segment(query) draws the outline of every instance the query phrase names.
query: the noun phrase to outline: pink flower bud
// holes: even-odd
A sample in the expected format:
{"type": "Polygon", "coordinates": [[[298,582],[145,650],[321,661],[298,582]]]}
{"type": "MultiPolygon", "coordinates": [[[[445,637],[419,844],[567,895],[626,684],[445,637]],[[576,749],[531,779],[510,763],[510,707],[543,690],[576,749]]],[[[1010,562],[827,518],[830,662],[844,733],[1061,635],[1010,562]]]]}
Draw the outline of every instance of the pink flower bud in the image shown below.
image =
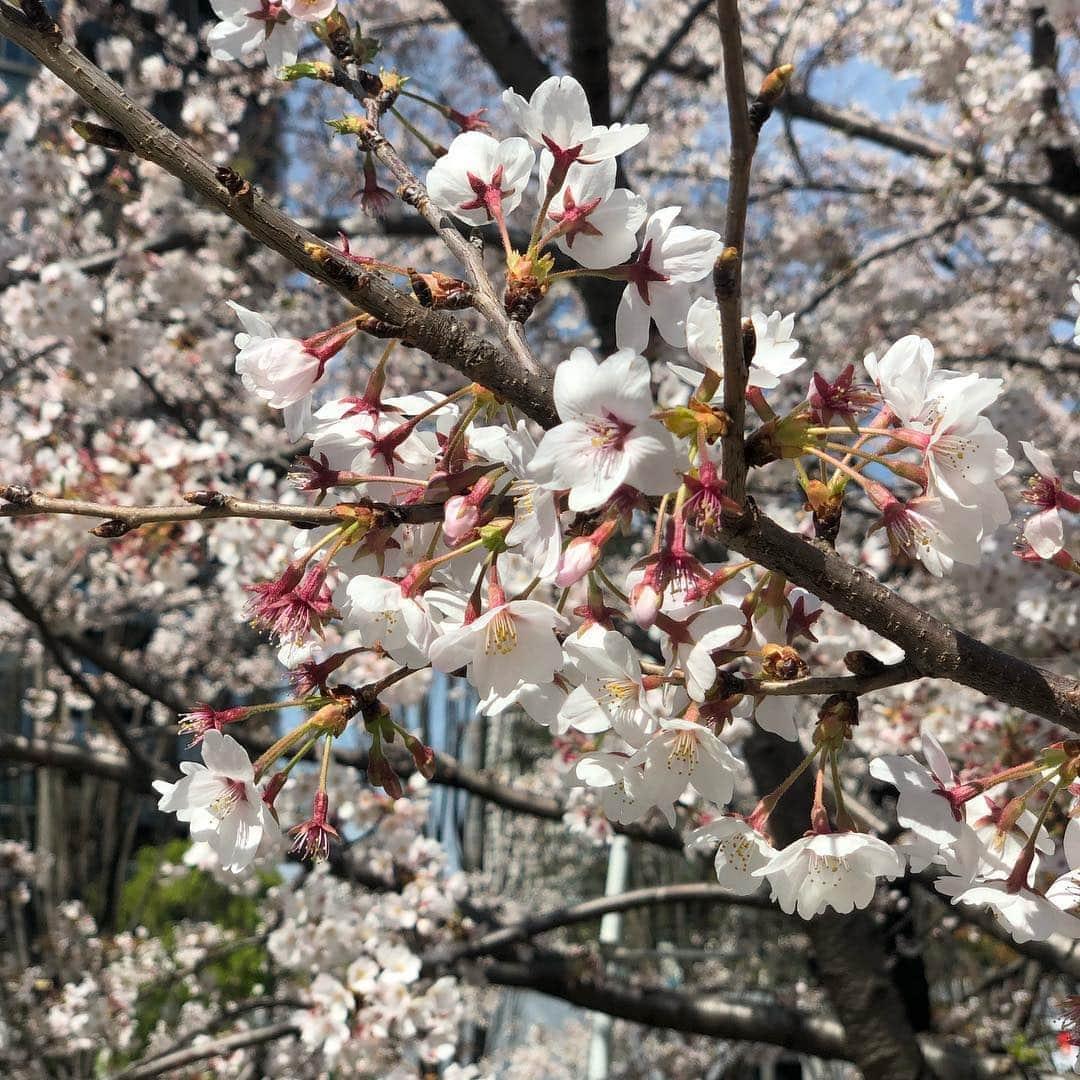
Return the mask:
{"type": "Polygon", "coordinates": [[[452,545],[458,543],[477,526],[480,516],[479,508],[464,495],[455,495],[447,500],[444,507],[444,520],[443,525],[444,535],[448,543],[452,545]]]}
{"type": "Polygon", "coordinates": [[[596,545],[591,537],[578,537],[571,541],[562,555],[555,576],[555,585],[560,588],[566,588],[578,581],[597,565],[602,550],[596,545]]]}
{"type": "Polygon", "coordinates": [[[662,596],[648,581],[642,581],[632,588],[629,595],[631,616],[638,625],[645,629],[651,627],[655,622],[660,609],[662,596]]]}

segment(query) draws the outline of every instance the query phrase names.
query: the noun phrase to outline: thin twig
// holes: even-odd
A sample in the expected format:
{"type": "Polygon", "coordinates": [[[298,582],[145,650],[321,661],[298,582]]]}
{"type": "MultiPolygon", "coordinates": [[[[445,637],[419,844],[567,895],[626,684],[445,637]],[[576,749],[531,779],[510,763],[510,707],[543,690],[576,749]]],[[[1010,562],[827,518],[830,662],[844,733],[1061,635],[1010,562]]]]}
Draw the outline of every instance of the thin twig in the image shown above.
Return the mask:
{"type": "Polygon", "coordinates": [[[0,500],[9,500],[0,509],[0,518],[20,518],[51,514],[101,518],[108,524],[119,523],[115,528],[102,528],[100,535],[113,538],[144,525],[193,521],[210,521],[231,518],[284,521],[303,526],[338,524],[352,517],[349,507],[368,508],[392,523],[426,523],[441,519],[443,512],[441,503],[419,503],[409,506],[381,503],[340,503],[330,508],[246,500],[216,492],[187,493],[189,498],[197,496],[205,502],[154,506],[131,506],[52,497],[13,486],[0,488],[0,500]]]}
{"type": "Polygon", "coordinates": [[[717,7],[720,30],[730,138],[729,157],[729,175],[724,238],[725,250],[718,261],[714,281],[720,314],[724,372],[723,405],[729,419],[729,426],[722,439],[722,467],[730,498],[741,507],[746,498],[746,467],[744,442],[745,396],[748,373],[742,345],[741,312],[741,281],[751,164],[756,140],[751,127],[748,109],[738,0],[718,0],[717,7]]]}

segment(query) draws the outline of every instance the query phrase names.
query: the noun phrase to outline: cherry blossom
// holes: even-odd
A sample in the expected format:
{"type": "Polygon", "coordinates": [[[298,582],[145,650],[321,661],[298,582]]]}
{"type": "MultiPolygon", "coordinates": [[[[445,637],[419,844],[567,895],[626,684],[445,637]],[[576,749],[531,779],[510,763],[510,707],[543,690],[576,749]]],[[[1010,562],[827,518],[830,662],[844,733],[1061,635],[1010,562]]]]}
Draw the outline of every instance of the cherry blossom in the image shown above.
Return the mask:
{"type": "Polygon", "coordinates": [[[315,22],[325,18],[335,9],[338,0],[281,0],[282,7],[295,18],[305,22],[315,22]]]}
{"type": "Polygon", "coordinates": [[[181,762],[182,779],[175,783],[154,780],[154,788],[160,793],[159,809],[176,814],[178,820],[189,823],[193,839],[208,841],[226,871],[237,873],[245,869],[255,858],[262,847],[276,843],[280,835],[277,825],[254,782],[253,766],[240,744],[230,736],[215,730],[208,730],[201,741],[202,762],[181,762]]]}
{"type": "Polygon", "coordinates": [[[924,729],[920,735],[929,769],[910,755],[892,755],[876,758],[870,762],[869,771],[876,779],[893,785],[898,790],[897,819],[900,825],[913,831],[917,836],[938,848],[954,844],[959,838],[964,819],[961,806],[955,805],[951,791],[954,785],[954,775],[946,754],[934,737],[924,729]]]}
{"type": "Polygon", "coordinates": [[[694,847],[717,845],[714,858],[714,867],[719,885],[741,895],[748,895],[758,891],[761,886],[761,878],[757,873],[775,856],[776,851],[766,838],[742,818],[732,815],[719,817],[691,833],[691,842],[694,847]]]}
{"type": "Polygon", "coordinates": [[[568,654],[574,659],[577,673],[582,679],[581,685],[573,689],[562,704],[558,714],[566,725],[586,733],[599,733],[610,728],[631,746],[639,747],[656,726],[657,720],[644,685],[639,658],[625,635],[613,630],[604,632],[598,644],[580,644],[568,639],[565,647],[568,654]]]}
{"type": "MultiPolygon", "coordinates": [[[[647,216],[645,199],[623,188],[616,188],[616,167],[614,158],[608,158],[595,165],[574,164],[570,166],[564,183],[555,193],[545,214],[550,223],[548,235],[562,252],[583,266],[591,268],[612,267],[627,260],[634,253],[638,233],[647,216]]],[[[540,187],[546,191],[554,160],[546,149],[540,156],[540,187]]]]}
{"type": "Polygon", "coordinates": [[[620,348],[640,353],[648,346],[650,322],[654,322],[662,338],[677,348],[685,347],[687,340],[686,320],[691,298],[691,285],[709,275],[723,246],[722,239],[714,232],[674,223],[683,208],[674,206],[655,211],[646,222],[640,251],[624,272],[628,282],[616,314],[616,341],[620,348]]]}
{"type": "Polygon", "coordinates": [[[884,841],[870,836],[851,832],[808,835],[791,843],[753,873],[768,880],[774,898],[784,912],[809,919],[830,908],[842,914],[867,906],[873,898],[877,878],[893,879],[903,873],[903,859],[884,841]]]}
{"type": "MultiPolygon", "coordinates": [[[[1023,498],[1039,509],[1024,522],[1022,536],[1041,558],[1050,559],[1062,549],[1064,541],[1063,527],[1060,515],[1060,509],[1075,513],[1080,512],[1080,497],[1063,490],[1061,477],[1057,474],[1049,455],[1038,449],[1029,441],[1021,440],[1020,444],[1025,455],[1036,471],[1037,476],[1030,481],[1029,489],[1021,494],[1023,498]]],[[[1073,474],[1074,483],[1080,484],[1080,469],[1073,474]]]]}
{"type": "Polygon", "coordinates": [[[610,752],[589,752],[581,755],[575,766],[575,775],[581,782],[598,791],[602,810],[609,819],[621,824],[629,824],[640,819],[652,804],[644,784],[642,766],[625,754],[610,752]]]}
{"type": "Polygon", "coordinates": [[[499,141],[482,131],[466,131],[453,139],[445,155],[439,158],[428,174],[426,184],[430,196],[435,204],[469,224],[482,225],[494,220],[501,220],[519,206],[535,162],[535,155],[525,139],[515,137],[499,141]]]}
{"type": "Polygon", "coordinates": [[[570,76],[553,76],[540,83],[528,102],[510,88],[502,93],[503,103],[517,125],[537,147],[544,148],[554,157],[560,176],[573,162],[594,163],[615,157],[641,142],[649,133],[648,125],[641,124],[601,126],[593,124],[588,100],[579,82],[570,76]]]}
{"type": "Polygon", "coordinates": [[[546,604],[530,600],[502,600],[473,621],[459,626],[444,626],[442,636],[429,646],[429,660],[435,668],[448,673],[469,664],[469,677],[482,697],[493,691],[506,694],[520,682],[549,683],[562,665],[562,650],[553,630],[568,628],[568,621],[546,604]]]}
{"type": "Polygon", "coordinates": [[[278,337],[269,322],[260,315],[230,301],[229,305],[241,320],[245,330],[235,336],[237,350],[236,369],[245,387],[272,408],[283,409],[287,433],[293,441],[298,440],[310,416],[309,395],[314,385],[322,377],[328,358],[347,341],[347,337],[330,340],[328,353],[326,344],[320,342],[320,347],[296,339],[278,337]]]}
{"type": "Polygon", "coordinates": [[[660,717],[659,729],[631,759],[631,763],[645,766],[641,788],[647,797],[664,812],[671,826],[675,823],[673,804],[689,784],[705,798],[718,805],[726,805],[731,799],[737,777],[745,770],[745,766],[709,728],[687,719],[660,717]]]}
{"type": "Polygon", "coordinates": [[[545,433],[531,462],[531,474],[547,489],[569,490],[569,508],[580,511],[604,505],[621,486],[630,486],[646,494],[661,494],[678,485],[679,453],[670,432],[650,417],[654,406],[647,361],[625,348],[598,364],[589,350],[577,347],[555,371],[554,397],[561,423],[545,433]]]}
{"type": "MultiPolygon", "coordinates": [[[[212,0],[211,5],[220,22],[210,30],[207,39],[213,58],[220,60],[248,60],[261,48],[265,53],[267,63],[273,70],[297,62],[302,22],[289,18],[288,4],[279,4],[269,0],[259,0],[260,6],[253,9],[252,0],[212,0]]],[[[297,7],[307,6],[303,0],[294,0],[297,7]]]]}
{"type": "MultiPolygon", "coordinates": [[[[755,348],[747,380],[749,386],[768,390],[780,386],[783,379],[805,363],[807,358],[795,355],[799,349],[799,342],[791,337],[795,319],[794,313],[783,317],[777,310],[768,315],[756,310],[751,317],[755,335],[755,348]]],[[[686,318],[686,347],[690,356],[705,367],[722,375],[724,368],[719,309],[715,300],[700,297],[690,306],[686,318]]],[[[679,376],[693,381],[694,386],[700,381],[700,375],[687,368],[672,364],[672,369],[679,376]]]]}
{"type": "Polygon", "coordinates": [[[437,622],[440,615],[429,606],[429,598],[422,593],[406,594],[401,581],[362,575],[357,575],[350,579],[345,588],[350,603],[344,617],[360,631],[362,641],[368,646],[381,648],[402,665],[418,667],[424,665],[431,647],[438,635],[437,622]]]}
{"type": "Polygon", "coordinates": [[[1019,943],[1035,940],[1045,940],[1055,933],[1062,933],[1074,938],[1080,938],[1080,919],[1066,913],[1047,898],[1025,886],[1014,888],[1004,881],[986,881],[965,890],[953,898],[953,903],[982,908],[989,908],[1014,940],[1019,943]]]}

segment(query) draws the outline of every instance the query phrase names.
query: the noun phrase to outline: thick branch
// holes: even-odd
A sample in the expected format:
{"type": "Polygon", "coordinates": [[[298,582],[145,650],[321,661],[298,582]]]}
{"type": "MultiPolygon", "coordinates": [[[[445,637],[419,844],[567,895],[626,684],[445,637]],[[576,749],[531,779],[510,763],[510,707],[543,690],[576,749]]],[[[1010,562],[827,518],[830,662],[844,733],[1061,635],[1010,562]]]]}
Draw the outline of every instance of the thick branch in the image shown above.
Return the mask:
{"type": "MultiPolygon", "coordinates": [[[[537,991],[583,1007],[649,1026],[721,1038],[777,1046],[828,1060],[854,1060],[847,1045],[843,1028],[836,1021],[775,1004],[745,1004],[657,987],[643,987],[586,972],[550,955],[527,961],[495,961],[481,968],[488,983],[537,991]]],[[[976,1078],[1013,1075],[1013,1063],[1005,1057],[981,1057],[959,1046],[926,1038],[919,1041],[927,1062],[938,1076],[976,1078]]]]}
{"type": "Polygon", "coordinates": [[[214,166],[127,97],[122,89],[81,53],[58,37],[35,30],[19,10],[0,2],[0,33],[31,53],[119,131],[139,156],[155,163],[209,200],[258,239],[307,274],[332,286],[349,301],[397,329],[397,335],[502,396],[510,397],[529,415],[545,425],[555,422],[548,374],[527,371],[509,355],[443,312],[425,309],[394,288],[379,274],[362,270],[301,227],[235,174],[223,181],[214,166]]]}
{"type": "Polygon", "coordinates": [[[610,42],[608,0],[563,0],[566,20],[566,35],[569,48],[569,69],[584,88],[589,102],[594,123],[606,125],[611,122],[610,59],[610,42]]]}
{"type": "Polygon", "coordinates": [[[172,781],[175,777],[173,770],[163,765],[150,772],[129,757],[91,750],[75,745],[28,738],[18,734],[0,733],[0,762],[18,762],[45,767],[57,768],[115,782],[134,792],[153,795],[152,781],[156,778],[172,781]]]}
{"type": "Polygon", "coordinates": [[[931,161],[948,160],[960,171],[971,176],[981,176],[998,191],[1014,198],[1072,237],[1080,239],[1080,202],[1062,195],[1048,186],[1014,182],[987,170],[982,162],[968,153],[956,150],[927,136],[821,102],[804,92],[788,92],[777,107],[794,117],[816,123],[851,137],[862,139],[903,154],[931,161]]]}
{"type": "Polygon", "coordinates": [[[443,4],[497,75],[504,85],[512,87],[527,98],[537,86],[552,73],[545,61],[539,57],[512,19],[502,0],[443,0],[443,4]]]}
{"type": "Polygon", "coordinates": [[[114,1076],[112,1080],[142,1080],[167,1073],[210,1058],[228,1054],[236,1050],[296,1035],[298,1031],[297,1025],[288,1021],[242,1031],[197,1044],[165,1055],[155,1056],[136,1063],[114,1076]]]}
{"type": "Polygon", "coordinates": [[[780,572],[833,607],[901,647],[922,676],[950,679],[1004,703],[1034,713],[1080,734],[1080,682],[1036,666],[1024,660],[988,646],[919,609],[825,547],[802,539],[782,528],[755,508],[736,526],[723,530],[721,538],[729,547],[764,566],[780,572]]]}
{"type": "Polygon", "coordinates": [[[435,966],[470,957],[488,955],[555,929],[596,920],[609,913],[680,903],[729,903],[771,909],[771,902],[761,894],[747,896],[734,893],[715,884],[691,883],[636,889],[613,896],[604,896],[554,910],[543,915],[500,928],[474,939],[451,945],[430,955],[425,960],[435,966]]]}

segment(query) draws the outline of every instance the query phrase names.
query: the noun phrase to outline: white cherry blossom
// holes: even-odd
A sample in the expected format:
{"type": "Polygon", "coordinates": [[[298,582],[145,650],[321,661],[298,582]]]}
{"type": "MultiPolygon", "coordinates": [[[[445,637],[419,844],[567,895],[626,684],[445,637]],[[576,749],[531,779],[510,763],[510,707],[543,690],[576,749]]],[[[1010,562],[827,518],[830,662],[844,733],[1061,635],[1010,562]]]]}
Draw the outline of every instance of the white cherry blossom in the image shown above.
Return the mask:
{"type": "Polygon", "coordinates": [[[1080,937],[1080,919],[1066,913],[1049,899],[1027,887],[1012,889],[1004,880],[993,880],[973,885],[952,899],[954,904],[990,909],[1000,923],[1018,944],[1033,940],[1045,940],[1057,932],[1075,939],[1080,937]]]}
{"type": "Polygon", "coordinates": [[[271,845],[280,838],[279,828],[254,782],[253,766],[245,751],[233,737],[212,729],[206,732],[201,743],[202,763],[183,761],[180,766],[183,777],[177,782],[154,781],[154,786],[160,795],[158,809],[176,814],[178,820],[189,823],[193,839],[208,842],[219,858],[223,869],[237,874],[249,866],[265,845],[271,845]]]}
{"type": "Polygon", "coordinates": [[[842,914],[868,906],[873,898],[878,877],[893,879],[903,874],[904,862],[896,851],[881,839],[858,833],[844,832],[811,835],[796,840],[771,858],[767,864],[754,872],[755,876],[766,878],[771,886],[773,898],[787,915],[796,912],[801,918],[810,919],[830,908],[842,914]]]}
{"type": "Polygon", "coordinates": [[[245,387],[272,408],[283,410],[287,433],[293,441],[299,440],[310,415],[310,392],[323,373],[326,361],[307,349],[299,339],[279,337],[269,322],[259,314],[229,300],[229,305],[241,320],[244,330],[236,334],[234,341],[237,349],[236,369],[245,387]]]}
{"type": "Polygon", "coordinates": [[[295,18],[304,22],[315,22],[323,19],[330,15],[337,5],[337,0],[280,0],[284,9],[295,18]]]}
{"type": "MultiPolygon", "coordinates": [[[[565,181],[555,194],[547,210],[548,229],[556,232],[555,245],[565,254],[584,267],[593,268],[613,267],[627,260],[634,253],[638,233],[647,216],[646,200],[624,188],[616,188],[616,166],[613,158],[608,158],[595,165],[571,164],[565,181]]],[[[546,149],[540,156],[540,190],[546,190],[553,163],[551,155],[546,149]]]]}
{"type": "Polygon", "coordinates": [[[929,769],[912,756],[890,755],[873,759],[869,766],[870,774],[877,779],[893,785],[898,790],[897,819],[900,825],[938,848],[952,845],[958,841],[964,823],[962,811],[955,811],[946,793],[954,784],[954,775],[946,753],[929,731],[922,729],[921,740],[929,769]]]}
{"type": "Polygon", "coordinates": [[[714,867],[719,885],[741,895],[749,895],[761,888],[761,877],[756,874],[776,855],[776,851],[766,838],[741,817],[729,815],[720,817],[693,831],[690,843],[695,847],[717,845],[714,858],[714,867]]]}
{"type": "Polygon", "coordinates": [[[511,88],[504,91],[502,97],[505,106],[517,125],[537,147],[544,148],[569,164],[576,161],[593,163],[615,157],[641,142],[648,134],[649,126],[641,124],[601,126],[593,124],[590,107],[584,90],[575,78],[568,76],[553,76],[539,83],[528,102],[511,88]]]}
{"type": "Polygon", "coordinates": [[[677,348],[685,348],[687,341],[686,320],[691,301],[691,285],[709,275],[723,247],[723,240],[714,232],[674,223],[682,207],[668,207],[654,212],[646,223],[640,251],[625,272],[628,281],[616,314],[616,341],[620,348],[641,352],[648,346],[650,322],[654,322],[662,338],[677,348]]]}
{"type": "Polygon", "coordinates": [[[621,485],[632,487],[648,495],[662,494],[677,487],[682,455],[669,431],[650,417],[654,407],[648,362],[625,348],[598,364],[589,350],[579,347],[556,370],[554,384],[555,405],[562,422],[545,433],[532,460],[531,474],[547,489],[569,490],[569,508],[579,512],[604,505],[621,485]]]}
{"type": "Polygon", "coordinates": [[[449,673],[469,664],[469,677],[482,698],[492,692],[505,693],[512,690],[521,682],[550,683],[554,674],[562,665],[562,649],[553,631],[568,628],[568,620],[548,605],[532,600],[516,600],[497,604],[469,624],[444,628],[443,635],[430,646],[429,658],[434,668],[449,673]]]}
{"type": "Polygon", "coordinates": [[[500,141],[481,131],[466,131],[452,139],[446,154],[438,159],[427,175],[427,191],[436,205],[469,224],[482,225],[510,214],[520,203],[534,165],[535,155],[525,139],[515,137],[500,141]]]}
{"type": "Polygon", "coordinates": [[[633,763],[644,765],[643,789],[648,799],[660,808],[673,826],[675,821],[673,805],[689,784],[701,795],[719,806],[726,805],[732,796],[736,779],[745,771],[745,766],[713,731],[701,724],[680,718],[660,718],[659,729],[632,758],[633,763]]]}
{"type": "Polygon", "coordinates": [[[610,820],[620,824],[628,824],[638,820],[654,805],[644,787],[642,765],[632,761],[628,755],[610,752],[589,752],[581,755],[575,766],[575,775],[582,784],[597,790],[602,810],[610,820]]]}
{"type": "Polygon", "coordinates": [[[606,631],[598,647],[582,645],[568,639],[565,646],[567,653],[574,659],[577,673],[583,680],[565,699],[559,711],[560,718],[565,725],[586,733],[597,733],[611,729],[632,746],[639,747],[656,726],[656,716],[643,685],[640,662],[634,649],[624,635],[616,631],[606,631]]]}
{"type": "MultiPolygon", "coordinates": [[[[1074,513],[1080,513],[1080,497],[1062,489],[1062,478],[1058,474],[1049,455],[1038,449],[1029,441],[1021,440],[1020,445],[1025,455],[1036,471],[1037,476],[1030,481],[1029,490],[1022,493],[1022,498],[1038,508],[1024,523],[1022,535],[1034,551],[1043,559],[1051,559],[1064,546],[1064,533],[1060,510],[1064,509],[1074,513]]],[[[1080,485],[1080,469],[1073,474],[1074,481],[1080,485]]]]}
{"type": "Polygon", "coordinates": [[[211,7],[221,21],[212,28],[207,37],[213,59],[250,61],[260,49],[264,52],[268,65],[274,69],[296,63],[302,26],[302,21],[289,18],[288,12],[267,0],[211,0],[211,7]]]}
{"type": "MultiPolygon", "coordinates": [[[[749,369],[747,385],[769,390],[780,385],[783,378],[803,365],[806,358],[797,355],[800,343],[791,337],[795,319],[795,314],[782,315],[778,310],[768,315],[760,311],[754,311],[751,316],[756,342],[754,355],[749,369]]],[[[715,300],[700,297],[690,306],[686,320],[687,351],[695,361],[722,376],[724,367],[719,308],[715,300]]],[[[700,373],[672,364],[671,368],[681,378],[692,380],[695,387],[700,381],[700,373]]]]}

